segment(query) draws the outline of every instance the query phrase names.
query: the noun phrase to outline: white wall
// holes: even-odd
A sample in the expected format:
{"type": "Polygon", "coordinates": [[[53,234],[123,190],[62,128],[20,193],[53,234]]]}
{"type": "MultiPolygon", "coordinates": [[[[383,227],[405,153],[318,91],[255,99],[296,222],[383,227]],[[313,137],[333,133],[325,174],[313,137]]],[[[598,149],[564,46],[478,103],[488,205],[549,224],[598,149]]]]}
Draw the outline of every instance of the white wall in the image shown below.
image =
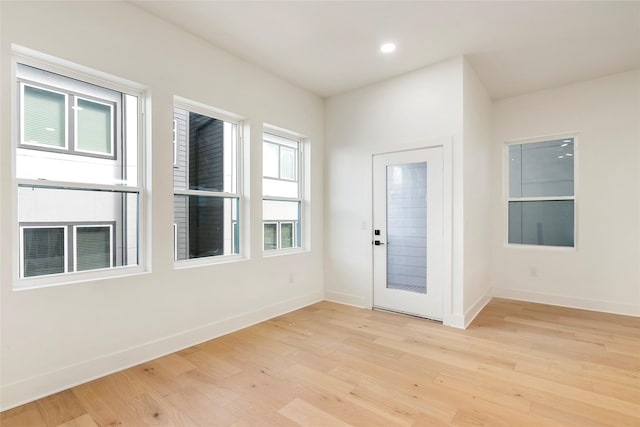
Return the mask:
{"type": "MultiPolygon", "coordinates": [[[[640,316],[640,69],[593,80],[494,102],[493,123],[493,158],[497,170],[501,172],[504,141],[578,131],[576,152],[577,216],[577,249],[561,250],[549,248],[514,248],[505,246],[507,224],[504,198],[498,192],[493,199],[493,215],[496,227],[492,248],[494,260],[493,278],[494,294],[498,296],[640,316]]],[[[504,174],[496,173],[492,187],[502,188],[504,174]]]]}
{"type": "MultiPolygon", "coordinates": [[[[327,299],[365,307],[372,306],[372,193],[372,154],[429,146],[435,141],[453,143],[453,187],[453,218],[444,219],[453,223],[453,253],[462,253],[462,182],[460,178],[462,167],[461,144],[462,130],[462,59],[458,58],[437,65],[327,99],[325,105],[325,136],[326,140],[325,161],[325,295],[327,299]]],[[[445,323],[450,322],[452,316],[461,316],[463,303],[461,263],[453,266],[453,289],[449,289],[451,305],[444,308],[445,323]]],[[[462,260],[461,256],[454,256],[454,260],[462,260]]]]}
{"type": "Polygon", "coordinates": [[[145,13],[134,6],[118,2],[1,2],[1,134],[0,166],[1,328],[1,405],[3,409],[189,345],[322,299],[323,271],[322,189],[323,131],[323,103],[320,98],[291,85],[145,13]],[[17,249],[10,236],[16,227],[11,172],[11,101],[10,58],[13,43],[146,85],[151,96],[151,158],[148,164],[151,178],[150,273],[134,276],[23,291],[12,291],[12,254],[17,249]],[[251,128],[251,149],[247,154],[253,169],[247,187],[250,196],[251,258],[247,261],[177,270],[173,269],[172,124],[174,94],[248,117],[251,128]],[[292,255],[263,258],[261,226],[261,138],[263,121],[308,136],[311,142],[311,224],[307,237],[312,243],[310,251],[292,255]],[[288,284],[292,272],[295,284],[288,284]]]}
{"type": "Polygon", "coordinates": [[[463,304],[465,324],[470,323],[489,300],[491,264],[491,253],[487,248],[494,232],[491,226],[492,222],[492,194],[500,190],[492,185],[494,166],[492,156],[491,119],[492,101],[482,83],[469,63],[465,59],[463,81],[463,114],[464,214],[464,227],[463,280],[464,300],[463,304]]]}

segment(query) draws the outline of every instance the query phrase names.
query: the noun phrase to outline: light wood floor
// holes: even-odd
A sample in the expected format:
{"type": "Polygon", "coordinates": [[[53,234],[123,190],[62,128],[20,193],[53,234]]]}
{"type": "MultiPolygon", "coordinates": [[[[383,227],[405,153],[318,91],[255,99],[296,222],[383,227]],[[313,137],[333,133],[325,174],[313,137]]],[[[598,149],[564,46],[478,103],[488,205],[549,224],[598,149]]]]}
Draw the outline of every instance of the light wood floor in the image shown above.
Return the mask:
{"type": "Polygon", "coordinates": [[[1,426],[134,426],[157,425],[194,426],[431,426],[446,425],[469,426],[492,425],[519,426],[640,426],[640,319],[527,303],[494,299],[466,331],[452,329],[426,320],[322,302],[272,320],[74,388],[2,413],[1,426]]]}

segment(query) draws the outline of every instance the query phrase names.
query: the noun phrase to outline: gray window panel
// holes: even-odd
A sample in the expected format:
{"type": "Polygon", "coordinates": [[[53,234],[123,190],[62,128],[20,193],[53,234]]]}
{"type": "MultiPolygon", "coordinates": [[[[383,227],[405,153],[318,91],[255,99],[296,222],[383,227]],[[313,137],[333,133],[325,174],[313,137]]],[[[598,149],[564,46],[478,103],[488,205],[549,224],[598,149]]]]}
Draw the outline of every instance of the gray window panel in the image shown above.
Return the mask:
{"type": "Polygon", "coordinates": [[[64,273],[65,269],[64,243],[65,235],[65,230],[61,227],[54,227],[50,228],[23,228],[23,264],[24,266],[23,277],[29,277],[52,274],[64,273]]]}
{"type": "Polygon", "coordinates": [[[549,197],[574,196],[574,138],[566,138],[555,140],[532,143],[509,145],[509,197],[549,197]]]}
{"type": "Polygon", "coordinates": [[[572,247],[574,246],[574,200],[548,200],[546,201],[529,201],[521,202],[515,201],[509,202],[509,243],[520,244],[572,247]]]}
{"type": "Polygon", "coordinates": [[[112,139],[113,126],[112,119],[112,106],[98,103],[83,99],[77,99],[77,136],[77,150],[86,151],[108,155],[113,154],[112,139]]]}
{"type": "Polygon", "coordinates": [[[264,250],[274,250],[278,248],[277,241],[277,223],[270,223],[268,224],[264,224],[264,250]]]}
{"type": "Polygon", "coordinates": [[[188,132],[189,156],[188,164],[189,176],[189,190],[203,190],[219,192],[224,192],[224,121],[195,113],[189,111],[189,128],[188,132]]]}
{"type": "Polygon", "coordinates": [[[111,249],[111,236],[110,227],[106,226],[96,227],[97,226],[76,227],[76,259],[77,271],[82,271],[103,268],[108,268],[112,266],[111,249]]]}
{"type": "Polygon", "coordinates": [[[65,116],[66,106],[66,95],[25,85],[24,88],[23,111],[23,142],[30,144],[36,144],[48,146],[55,148],[65,148],[66,144],[65,116]]]}
{"type": "Polygon", "coordinates": [[[281,239],[280,237],[281,244],[280,248],[291,248],[295,246],[293,236],[293,223],[280,223],[281,231],[281,239]]]}
{"type": "Polygon", "coordinates": [[[185,222],[179,223],[177,219],[178,260],[227,255],[233,254],[232,240],[234,236],[233,221],[238,222],[237,213],[238,199],[234,197],[225,197],[182,195],[175,195],[174,200],[187,209],[185,222]]]}

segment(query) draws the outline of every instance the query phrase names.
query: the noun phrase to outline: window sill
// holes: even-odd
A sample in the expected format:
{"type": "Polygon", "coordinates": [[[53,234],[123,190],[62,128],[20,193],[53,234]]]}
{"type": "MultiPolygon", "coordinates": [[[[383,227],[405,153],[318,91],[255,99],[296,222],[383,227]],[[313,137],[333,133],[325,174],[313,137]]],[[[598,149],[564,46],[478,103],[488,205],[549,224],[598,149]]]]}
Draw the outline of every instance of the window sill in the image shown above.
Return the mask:
{"type": "Polygon", "coordinates": [[[140,266],[132,266],[130,267],[121,267],[108,269],[83,272],[66,273],[54,275],[14,279],[13,291],[21,291],[77,284],[104,280],[126,278],[148,274],[151,272],[140,266]]]}
{"type": "Polygon", "coordinates": [[[577,246],[560,246],[542,245],[522,244],[504,243],[503,247],[508,249],[525,250],[529,249],[530,250],[543,250],[550,251],[573,252],[577,252],[577,246]]]}
{"type": "Polygon", "coordinates": [[[247,258],[241,255],[226,255],[222,256],[216,256],[197,258],[184,260],[174,261],[174,270],[178,270],[191,268],[224,264],[234,263],[238,262],[247,261],[247,258]]]}
{"type": "Polygon", "coordinates": [[[289,255],[297,254],[307,252],[309,252],[309,250],[305,248],[290,248],[286,249],[275,249],[271,250],[263,251],[263,257],[266,258],[289,255]]]}

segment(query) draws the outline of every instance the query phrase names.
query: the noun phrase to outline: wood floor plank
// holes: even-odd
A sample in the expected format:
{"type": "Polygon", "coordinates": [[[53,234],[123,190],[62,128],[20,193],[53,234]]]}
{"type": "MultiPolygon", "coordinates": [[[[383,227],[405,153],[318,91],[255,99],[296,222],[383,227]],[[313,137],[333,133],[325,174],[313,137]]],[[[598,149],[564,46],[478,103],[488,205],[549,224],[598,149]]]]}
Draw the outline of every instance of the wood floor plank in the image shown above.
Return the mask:
{"type": "Polygon", "coordinates": [[[170,425],[181,426],[349,426],[388,427],[433,426],[595,426],[640,426],[640,319],[525,302],[493,299],[466,330],[448,328],[434,322],[386,312],[360,309],[325,301],[108,376],[0,414],[2,426],[67,427],[170,425]]]}
{"type": "Polygon", "coordinates": [[[339,419],[323,411],[301,399],[295,399],[290,403],[283,407],[278,412],[302,426],[321,425],[325,426],[346,427],[352,426],[339,419]]]}
{"type": "Polygon", "coordinates": [[[63,424],[58,425],[57,427],[98,427],[98,425],[89,414],[85,414],[81,416],[73,419],[63,424]]]}

